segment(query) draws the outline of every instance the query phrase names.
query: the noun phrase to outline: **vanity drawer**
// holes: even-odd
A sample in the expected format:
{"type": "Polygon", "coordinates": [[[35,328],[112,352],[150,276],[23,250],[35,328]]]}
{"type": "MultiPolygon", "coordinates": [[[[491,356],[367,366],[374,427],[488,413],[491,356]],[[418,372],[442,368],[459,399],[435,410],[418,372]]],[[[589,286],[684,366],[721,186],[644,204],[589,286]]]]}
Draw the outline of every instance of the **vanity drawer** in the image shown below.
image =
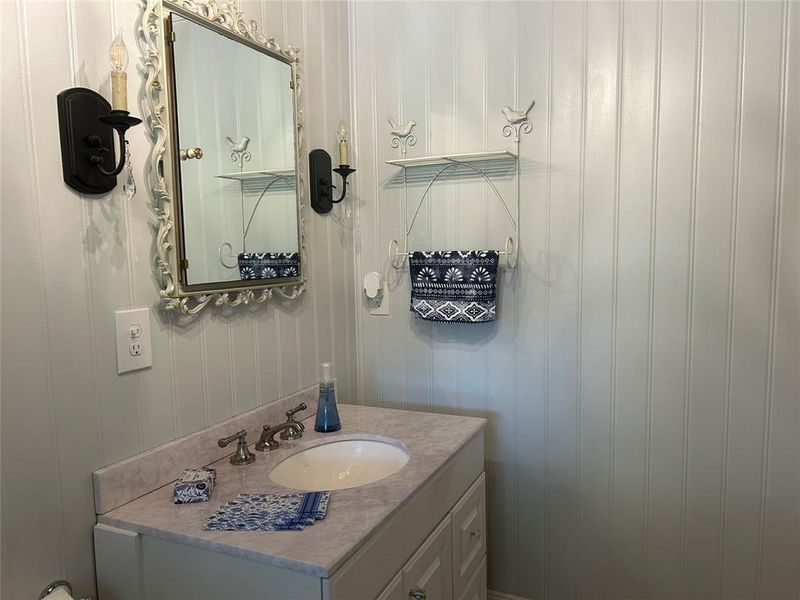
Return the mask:
{"type": "Polygon", "coordinates": [[[484,554],[479,564],[458,600],[487,600],[487,584],[486,557],[484,554]]]}
{"type": "Polygon", "coordinates": [[[453,581],[453,587],[454,597],[458,598],[460,593],[467,585],[474,571],[486,553],[485,477],[482,473],[453,509],[452,514],[453,581]]]}
{"type": "Polygon", "coordinates": [[[404,598],[431,600],[451,600],[455,597],[452,586],[452,559],[451,520],[449,515],[429,537],[404,567],[402,573],[404,598]]]}

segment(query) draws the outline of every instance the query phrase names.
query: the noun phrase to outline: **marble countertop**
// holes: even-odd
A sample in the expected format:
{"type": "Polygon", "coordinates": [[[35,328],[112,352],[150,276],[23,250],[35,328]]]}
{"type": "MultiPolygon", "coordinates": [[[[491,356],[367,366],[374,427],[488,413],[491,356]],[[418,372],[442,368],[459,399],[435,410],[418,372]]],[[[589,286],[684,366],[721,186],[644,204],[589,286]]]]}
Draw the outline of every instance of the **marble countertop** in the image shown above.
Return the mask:
{"type": "Polygon", "coordinates": [[[445,465],[449,459],[485,426],[486,419],[341,404],[339,410],[343,428],[336,433],[322,434],[313,431],[313,417],[306,418],[306,431],[302,439],[292,442],[281,441],[281,448],[268,453],[256,452],[256,463],[238,467],[230,464],[227,457],[212,464],[217,470],[217,483],[210,502],[175,506],[172,500],[173,482],[98,517],[98,522],[130,531],[226,553],[322,577],[329,577],[360,547],[367,541],[372,533],[445,465]],[[286,493],[291,491],[272,482],[269,478],[270,470],[286,457],[308,447],[340,439],[389,437],[405,445],[411,458],[404,468],[385,479],[356,488],[332,491],[326,518],[300,531],[258,532],[204,531],[203,527],[209,515],[241,493],[286,493]]]}

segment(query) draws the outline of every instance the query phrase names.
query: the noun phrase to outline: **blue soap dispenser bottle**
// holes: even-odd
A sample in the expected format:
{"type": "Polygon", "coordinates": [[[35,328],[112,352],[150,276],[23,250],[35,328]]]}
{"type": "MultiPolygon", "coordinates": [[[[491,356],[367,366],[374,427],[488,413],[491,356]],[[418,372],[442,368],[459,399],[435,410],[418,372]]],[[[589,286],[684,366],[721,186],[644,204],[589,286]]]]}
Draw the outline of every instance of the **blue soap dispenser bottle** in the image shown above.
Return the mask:
{"type": "Polygon", "coordinates": [[[336,403],[333,375],[333,365],[329,362],[321,363],[321,378],[319,386],[319,400],[315,423],[315,431],[320,432],[333,432],[341,429],[341,424],[336,403]]]}

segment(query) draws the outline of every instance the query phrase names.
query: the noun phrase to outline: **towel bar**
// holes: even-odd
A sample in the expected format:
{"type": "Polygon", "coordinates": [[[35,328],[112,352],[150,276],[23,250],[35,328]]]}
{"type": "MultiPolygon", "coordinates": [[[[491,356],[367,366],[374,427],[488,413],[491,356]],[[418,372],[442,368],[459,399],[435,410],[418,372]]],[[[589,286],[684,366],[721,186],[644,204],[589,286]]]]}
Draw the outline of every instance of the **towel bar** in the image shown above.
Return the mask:
{"type": "MultiPolygon", "coordinates": [[[[403,267],[407,259],[411,254],[409,251],[400,252],[399,248],[399,243],[396,239],[392,239],[389,244],[388,252],[391,266],[399,270],[403,267]]],[[[515,243],[514,238],[509,236],[506,239],[503,251],[498,249],[498,255],[506,257],[506,266],[512,269],[516,267],[518,256],[515,243]]]]}

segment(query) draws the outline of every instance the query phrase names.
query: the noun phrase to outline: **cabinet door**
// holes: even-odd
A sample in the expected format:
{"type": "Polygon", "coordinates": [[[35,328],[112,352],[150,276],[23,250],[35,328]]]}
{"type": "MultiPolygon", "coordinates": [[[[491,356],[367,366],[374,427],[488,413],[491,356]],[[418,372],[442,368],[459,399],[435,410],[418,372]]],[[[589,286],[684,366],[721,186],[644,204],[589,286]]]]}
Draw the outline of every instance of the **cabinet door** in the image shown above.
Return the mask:
{"type": "Polygon", "coordinates": [[[485,476],[481,475],[459,501],[452,511],[453,557],[453,593],[457,598],[467,584],[481,559],[486,554],[485,476]]]}
{"type": "Polygon", "coordinates": [[[433,532],[403,568],[403,600],[453,600],[452,578],[452,549],[450,516],[448,516],[433,532]]]}
{"type": "Polygon", "coordinates": [[[472,576],[458,600],[487,600],[487,584],[486,559],[485,554],[472,576]]]}
{"type": "Polygon", "coordinates": [[[405,600],[404,595],[403,580],[402,578],[403,574],[402,571],[397,574],[378,597],[377,600],[405,600]]]}

